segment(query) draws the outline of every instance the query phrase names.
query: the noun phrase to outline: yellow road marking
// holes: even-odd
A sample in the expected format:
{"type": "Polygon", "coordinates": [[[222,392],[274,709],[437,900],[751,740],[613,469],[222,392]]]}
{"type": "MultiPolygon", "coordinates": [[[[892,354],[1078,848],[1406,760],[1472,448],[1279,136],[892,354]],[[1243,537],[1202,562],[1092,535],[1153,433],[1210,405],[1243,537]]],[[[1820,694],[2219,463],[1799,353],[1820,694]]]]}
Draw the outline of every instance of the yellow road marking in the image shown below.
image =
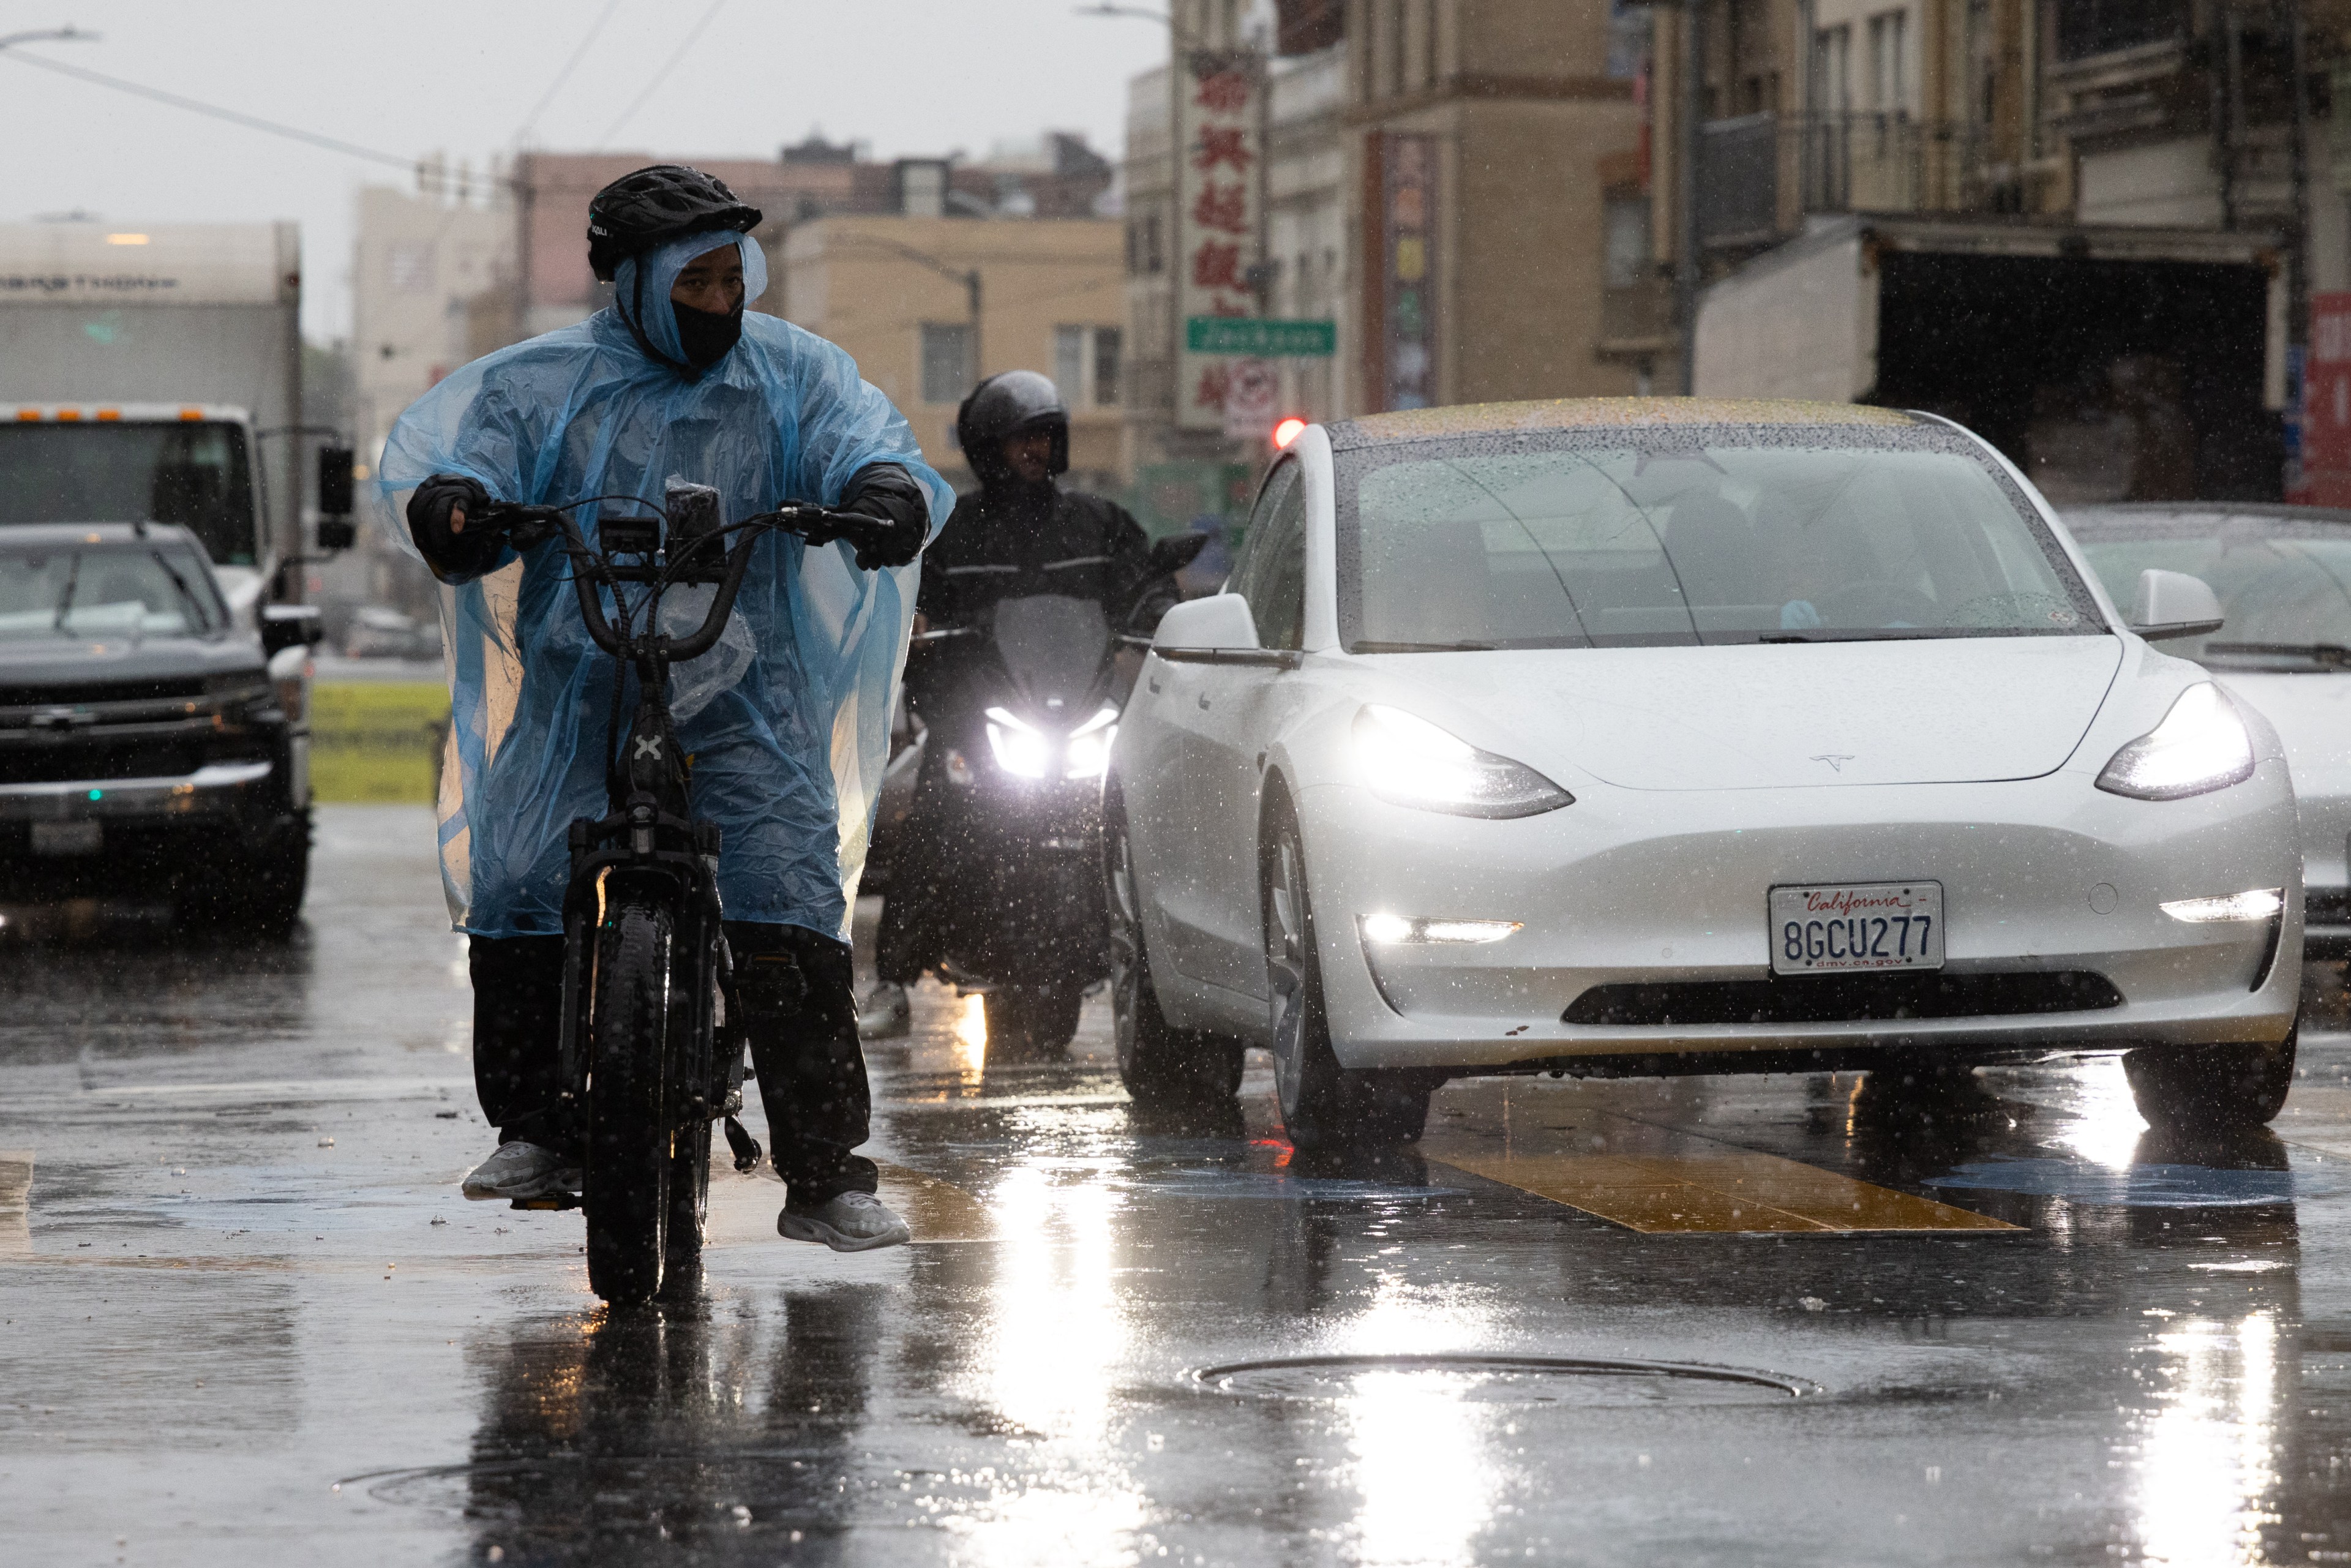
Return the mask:
{"type": "Polygon", "coordinates": [[[1795,1162],[1591,1108],[1544,1106],[1544,1114],[1563,1113],[1566,1121],[1543,1124],[1544,1137],[1479,1136],[1476,1128],[1445,1129],[1423,1142],[1426,1157],[1587,1213],[1643,1234],[1825,1234],[1864,1231],[2002,1231],[2021,1228],[2003,1221],[1795,1162]],[[1523,1153],[1512,1145],[1531,1142],[1539,1146],[1523,1153]]]}

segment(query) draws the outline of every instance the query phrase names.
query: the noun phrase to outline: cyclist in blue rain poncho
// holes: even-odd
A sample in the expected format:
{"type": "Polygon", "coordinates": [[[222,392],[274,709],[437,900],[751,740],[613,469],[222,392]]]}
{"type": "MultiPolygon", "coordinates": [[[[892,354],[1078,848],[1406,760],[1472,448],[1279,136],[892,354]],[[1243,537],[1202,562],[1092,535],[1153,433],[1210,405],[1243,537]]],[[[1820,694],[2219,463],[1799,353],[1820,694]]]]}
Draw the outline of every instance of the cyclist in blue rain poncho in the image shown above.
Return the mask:
{"type": "MultiPolygon", "coordinates": [[[[880,520],[837,542],[764,533],[719,646],[673,674],[672,703],[698,814],[724,831],[718,878],[778,1171],[789,1185],[781,1233],[851,1251],[906,1239],[906,1227],[874,1197],[875,1167],[852,1151],[866,1138],[870,1098],[854,1025],[848,916],[888,747],[888,721],[913,615],[915,557],[954,502],[895,409],[837,346],[744,306],[767,286],[755,211],[699,171],[667,165],[636,172],[601,191],[590,208],[590,257],[614,302],[587,320],[465,365],[405,411],[386,443],[378,482],[404,508],[413,544],[444,586],[454,712],[441,807],[441,861],[455,925],[471,937],[476,1089],[502,1146],[465,1183],[468,1197],[533,1197],[577,1186],[579,1132],[560,1105],[556,1059],[569,822],[603,815],[616,662],[598,653],[582,625],[559,545],[516,552],[475,517],[490,500],[558,506],[596,496],[638,497],[657,510],[671,477],[715,486],[730,520],[803,499],[880,520]]],[[[573,515],[592,538],[600,511],[644,508],[587,503],[573,515]]]]}

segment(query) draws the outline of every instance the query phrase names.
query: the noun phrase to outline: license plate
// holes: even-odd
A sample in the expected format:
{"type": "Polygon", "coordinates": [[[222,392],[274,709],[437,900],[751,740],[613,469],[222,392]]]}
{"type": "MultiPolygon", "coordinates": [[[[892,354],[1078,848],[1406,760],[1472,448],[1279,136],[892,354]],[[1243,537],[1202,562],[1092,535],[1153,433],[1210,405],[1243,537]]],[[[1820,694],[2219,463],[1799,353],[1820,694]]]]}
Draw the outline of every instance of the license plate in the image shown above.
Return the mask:
{"type": "Polygon", "coordinates": [[[1943,907],[1940,883],[1923,882],[1775,887],[1768,893],[1773,973],[1782,975],[1817,973],[1940,968],[1943,964],[1943,907]]]}
{"type": "Polygon", "coordinates": [[[60,822],[36,822],[32,824],[31,847],[34,853],[41,855],[84,855],[99,852],[102,843],[102,824],[96,821],[60,822]]]}

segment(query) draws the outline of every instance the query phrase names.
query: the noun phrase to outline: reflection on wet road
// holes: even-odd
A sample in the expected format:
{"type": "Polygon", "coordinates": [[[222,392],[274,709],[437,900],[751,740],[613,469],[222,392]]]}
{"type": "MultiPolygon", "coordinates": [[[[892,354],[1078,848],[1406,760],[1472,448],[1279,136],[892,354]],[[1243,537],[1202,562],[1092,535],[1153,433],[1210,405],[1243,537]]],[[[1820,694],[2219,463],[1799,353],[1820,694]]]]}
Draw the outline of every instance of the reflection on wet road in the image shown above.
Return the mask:
{"type": "Polygon", "coordinates": [[[872,1049],[886,1189],[922,1244],[849,1258],[774,1238],[775,1183],[718,1170],[706,1291],[663,1315],[609,1322],[586,1292],[578,1217],[465,1204],[454,1184],[489,1145],[470,1090],[463,947],[444,930],[421,813],[351,807],[327,815],[306,936],[271,956],[177,948],[134,926],[0,948],[0,1526],[12,1562],[715,1563],[2351,1563],[2351,1034],[2305,1038],[2307,1076],[2273,1133],[2193,1145],[2147,1133],[2112,1063],[2066,1064],[1908,1087],[1848,1076],[1606,1083],[1510,1079],[1449,1087],[1416,1150],[1315,1160],[1281,1138],[1259,1061],[1238,1105],[1186,1117],[1140,1115],[1119,1091],[1098,1006],[1066,1060],[1008,1060],[987,1040],[984,1007],[926,987],[912,1038],[872,1049]]]}

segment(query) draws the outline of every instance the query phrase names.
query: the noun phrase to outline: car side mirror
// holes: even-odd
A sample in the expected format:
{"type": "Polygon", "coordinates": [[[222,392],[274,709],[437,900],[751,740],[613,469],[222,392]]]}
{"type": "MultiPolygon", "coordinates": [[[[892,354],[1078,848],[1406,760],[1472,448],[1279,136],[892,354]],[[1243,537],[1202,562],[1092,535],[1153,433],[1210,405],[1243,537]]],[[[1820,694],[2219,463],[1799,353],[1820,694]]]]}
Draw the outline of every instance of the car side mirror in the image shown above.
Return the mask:
{"type": "Polygon", "coordinates": [[[2201,580],[2191,575],[2157,569],[2142,570],[2129,617],[2130,630],[2149,641],[2201,636],[2221,630],[2225,619],[2214,591],[2201,580]]]}
{"type": "Polygon", "coordinates": [[[1172,606],[1160,620],[1153,643],[1154,651],[1167,655],[1217,650],[1255,650],[1260,646],[1252,614],[1244,597],[1226,591],[1172,606]]]}
{"type": "Polygon", "coordinates": [[[355,508],[355,454],[351,448],[339,445],[327,445],[318,450],[318,510],[323,517],[347,517],[355,508]]]}
{"type": "Polygon", "coordinates": [[[1149,561],[1155,574],[1176,574],[1191,565],[1206,549],[1211,538],[1210,535],[1196,530],[1161,538],[1151,544],[1149,550],[1149,561]]]}
{"type": "Polygon", "coordinates": [[[260,629],[265,654],[270,657],[291,647],[318,645],[323,639],[324,632],[320,609],[314,605],[278,605],[265,606],[261,612],[260,629]]]}

